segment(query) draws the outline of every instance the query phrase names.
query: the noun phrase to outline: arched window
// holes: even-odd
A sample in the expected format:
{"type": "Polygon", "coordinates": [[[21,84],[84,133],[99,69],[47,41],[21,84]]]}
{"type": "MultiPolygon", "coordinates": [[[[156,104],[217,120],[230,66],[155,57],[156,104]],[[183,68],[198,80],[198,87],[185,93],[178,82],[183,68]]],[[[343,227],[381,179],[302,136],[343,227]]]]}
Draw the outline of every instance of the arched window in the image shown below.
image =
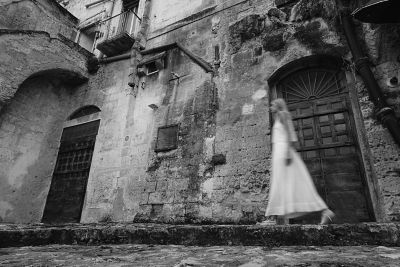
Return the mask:
{"type": "Polygon", "coordinates": [[[321,98],[336,95],[342,93],[346,90],[346,82],[343,71],[335,69],[323,68],[309,68],[307,69],[297,71],[289,75],[278,84],[277,88],[287,103],[291,103],[321,98]]]}
{"type": "Polygon", "coordinates": [[[346,79],[343,70],[344,61],[340,58],[324,55],[315,55],[313,56],[309,56],[296,60],[287,64],[275,71],[268,81],[271,87],[275,87],[277,96],[284,98],[287,103],[292,103],[311,100],[339,94],[344,93],[347,88],[346,79]]]}
{"type": "Polygon", "coordinates": [[[97,106],[91,105],[86,106],[82,107],[75,111],[69,116],[68,120],[71,120],[88,115],[96,113],[101,111],[97,106]]]}

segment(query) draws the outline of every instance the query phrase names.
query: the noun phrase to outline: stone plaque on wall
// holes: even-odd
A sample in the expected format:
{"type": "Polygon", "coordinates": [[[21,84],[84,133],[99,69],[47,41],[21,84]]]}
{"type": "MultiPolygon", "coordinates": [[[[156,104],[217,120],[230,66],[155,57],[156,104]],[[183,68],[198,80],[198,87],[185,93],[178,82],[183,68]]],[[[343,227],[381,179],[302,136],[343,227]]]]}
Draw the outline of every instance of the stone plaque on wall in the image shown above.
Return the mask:
{"type": "Polygon", "coordinates": [[[158,129],[157,139],[155,151],[158,152],[171,150],[177,148],[177,143],[178,125],[172,125],[168,126],[165,126],[158,129]]]}

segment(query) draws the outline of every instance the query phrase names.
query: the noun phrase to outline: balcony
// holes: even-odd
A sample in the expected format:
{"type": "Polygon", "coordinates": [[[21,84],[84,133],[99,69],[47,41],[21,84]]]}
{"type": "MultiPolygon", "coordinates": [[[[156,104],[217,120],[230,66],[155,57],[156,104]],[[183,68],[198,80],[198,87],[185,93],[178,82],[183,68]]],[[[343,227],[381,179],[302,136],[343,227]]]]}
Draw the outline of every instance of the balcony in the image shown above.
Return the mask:
{"type": "Polygon", "coordinates": [[[138,20],[132,11],[127,11],[113,17],[106,22],[109,26],[108,36],[106,36],[106,39],[101,42],[97,44],[96,48],[108,57],[113,56],[124,53],[130,49],[135,41],[134,37],[135,31],[138,27],[138,20]]]}

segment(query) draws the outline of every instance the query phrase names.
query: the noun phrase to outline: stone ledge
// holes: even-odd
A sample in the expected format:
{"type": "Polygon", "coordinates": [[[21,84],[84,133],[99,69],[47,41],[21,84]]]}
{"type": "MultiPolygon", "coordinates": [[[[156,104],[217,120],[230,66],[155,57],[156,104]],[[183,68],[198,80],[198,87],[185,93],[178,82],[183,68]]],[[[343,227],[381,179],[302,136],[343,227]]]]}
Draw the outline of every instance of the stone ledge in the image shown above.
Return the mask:
{"type": "Polygon", "coordinates": [[[387,223],[383,224],[373,223],[330,225],[321,226],[317,225],[262,226],[252,225],[185,225],[108,223],[106,224],[69,224],[54,226],[38,224],[34,225],[0,225],[0,247],[33,246],[55,244],[73,244],[88,245],[111,244],[142,244],[215,246],[216,245],[237,245],[266,246],[270,247],[281,246],[350,246],[367,245],[400,246],[400,223],[387,223]]]}
{"type": "Polygon", "coordinates": [[[73,41],[63,35],[59,33],[57,38],[53,38],[49,33],[45,31],[27,30],[4,29],[0,29],[0,36],[3,35],[30,35],[32,36],[37,35],[37,36],[41,35],[45,36],[51,41],[56,40],[66,45],[73,50],[77,51],[83,55],[88,58],[94,55],[92,53],[73,41]]]}

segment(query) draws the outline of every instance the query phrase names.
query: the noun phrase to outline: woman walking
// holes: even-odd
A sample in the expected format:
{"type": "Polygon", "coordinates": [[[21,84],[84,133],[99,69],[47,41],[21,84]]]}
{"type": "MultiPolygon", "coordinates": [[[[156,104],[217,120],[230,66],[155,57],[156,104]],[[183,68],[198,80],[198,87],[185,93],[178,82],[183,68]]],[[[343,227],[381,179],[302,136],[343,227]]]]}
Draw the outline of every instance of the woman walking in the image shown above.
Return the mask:
{"type": "MultiPolygon", "coordinates": [[[[283,99],[277,99],[272,101],[270,109],[274,117],[274,124],[272,130],[272,160],[271,183],[268,205],[265,216],[277,216],[283,219],[288,219],[302,216],[311,212],[321,211],[321,219],[320,224],[325,224],[332,220],[334,214],[319,195],[316,189],[306,166],[299,155],[292,146],[297,140],[292,121],[291,116],[283,99]]],[[[266,224],[266,220],[260,224],[266,224]]]]}

